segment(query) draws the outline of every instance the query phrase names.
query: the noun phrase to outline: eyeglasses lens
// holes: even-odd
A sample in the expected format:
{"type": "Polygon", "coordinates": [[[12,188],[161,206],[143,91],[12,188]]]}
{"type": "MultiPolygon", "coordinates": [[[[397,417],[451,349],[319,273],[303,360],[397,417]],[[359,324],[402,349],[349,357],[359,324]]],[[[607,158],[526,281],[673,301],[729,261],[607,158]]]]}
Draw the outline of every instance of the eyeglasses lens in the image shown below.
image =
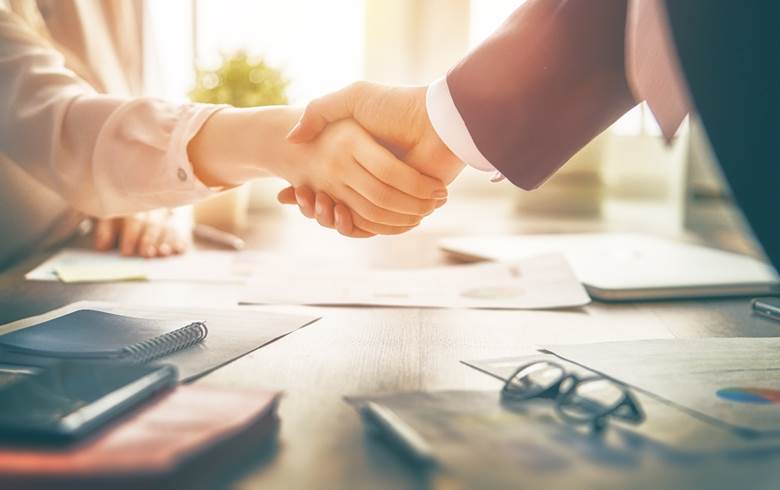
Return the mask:
{"type": "Polygon", "coordinates": [[[613,411],[623,401],[625,393],[623,388],[611,381],[603,378],[584,379],[576,384],[572,383],[567,386],[563,386],[559,403],[560,410],[569,418],[582,421],[589,420],[603,416],[613,411]]]}
{"type": "Polygon", "coordinates": [[[563,368],[555,364],[547,362],[538,362],[527,366],[518,371],[510,380],[507,384],[505,390],[508,394],[516,398],[526,399],[535,397],[548,390],[556,384],[560,382],[564,375],[563,368]]]}

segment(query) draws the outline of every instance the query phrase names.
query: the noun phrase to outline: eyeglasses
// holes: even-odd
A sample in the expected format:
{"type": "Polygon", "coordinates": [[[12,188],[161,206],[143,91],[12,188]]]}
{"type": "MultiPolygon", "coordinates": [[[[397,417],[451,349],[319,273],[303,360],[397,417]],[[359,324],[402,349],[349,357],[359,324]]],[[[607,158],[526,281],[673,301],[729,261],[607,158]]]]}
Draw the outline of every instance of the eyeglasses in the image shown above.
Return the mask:
{"type": "Polygon", "coordinates": [[[581,377],[573,373],[569,373],[559,364],[549,361],[535,361],[518,368],[506,382],[501,392],[502,402],[520,402],[538,398],[555,400],[555,409],[561,418],[574,425],[588,425],[596,432],[601,432],[606,426],[607,420],[611,417],[633,424],[640,424],[645,417],[639,403],[625,386],[600,375],[581,377]]]}

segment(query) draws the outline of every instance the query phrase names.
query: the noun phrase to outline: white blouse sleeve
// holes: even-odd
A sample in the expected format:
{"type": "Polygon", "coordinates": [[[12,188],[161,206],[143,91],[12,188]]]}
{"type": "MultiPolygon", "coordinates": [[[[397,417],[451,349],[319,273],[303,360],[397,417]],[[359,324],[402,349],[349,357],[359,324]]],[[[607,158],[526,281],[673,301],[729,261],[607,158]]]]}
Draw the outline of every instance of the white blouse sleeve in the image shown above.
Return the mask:
{"type": "Polygon", "coordinates": [[[202,104],[173,104],[150,98],[124,98],[98,94],[85,82],[65,67],[63,58],[57,50],[38,39],[12,14],[0,8],[0,152],[40,182],[60,195],[76,209],[93,216],[114,216],[161,207],[172,207],[192,203],[213,193],[195,175],[187,154],[187,144],[209,117],[222,107],[202,104]]]}

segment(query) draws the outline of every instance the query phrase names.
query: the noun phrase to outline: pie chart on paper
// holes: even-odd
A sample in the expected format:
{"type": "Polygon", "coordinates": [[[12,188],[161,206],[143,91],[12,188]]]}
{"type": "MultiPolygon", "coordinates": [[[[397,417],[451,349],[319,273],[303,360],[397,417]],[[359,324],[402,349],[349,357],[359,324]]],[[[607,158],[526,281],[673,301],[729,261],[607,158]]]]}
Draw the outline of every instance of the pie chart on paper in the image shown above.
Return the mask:
{"type": "Polygon", "coordinates": [[[767,405],[769,404],[780,405],[780,390],[776,389],[749,387],[730,387],[718,390],[716,393],[719,398],[738,403],[755,404],[767,405]]]}

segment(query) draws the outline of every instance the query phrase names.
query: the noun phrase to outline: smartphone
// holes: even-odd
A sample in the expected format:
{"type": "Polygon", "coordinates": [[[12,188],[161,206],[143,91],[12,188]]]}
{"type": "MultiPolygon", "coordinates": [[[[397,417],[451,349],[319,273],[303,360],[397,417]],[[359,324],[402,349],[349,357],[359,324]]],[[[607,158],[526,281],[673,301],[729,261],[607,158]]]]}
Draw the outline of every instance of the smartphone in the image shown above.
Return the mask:
{"type": "Polygon", "coordinates": [[[780,322],[780,297],[766,297],[762,298],[756,298],[751,301],[751,308],[754,313],[773,320],[780,322]]]}
{"type": "Polygon", "coordinates": [[[0,355],[0,440],[29,443],[65,443],[75,441],[104,426],[110,421],[159,392],[175,385],[177,378],[176,368],[169,365],[144,365],[90,361],[61,361],[41,367],[7,363],[7,359],[0,355]]]}

